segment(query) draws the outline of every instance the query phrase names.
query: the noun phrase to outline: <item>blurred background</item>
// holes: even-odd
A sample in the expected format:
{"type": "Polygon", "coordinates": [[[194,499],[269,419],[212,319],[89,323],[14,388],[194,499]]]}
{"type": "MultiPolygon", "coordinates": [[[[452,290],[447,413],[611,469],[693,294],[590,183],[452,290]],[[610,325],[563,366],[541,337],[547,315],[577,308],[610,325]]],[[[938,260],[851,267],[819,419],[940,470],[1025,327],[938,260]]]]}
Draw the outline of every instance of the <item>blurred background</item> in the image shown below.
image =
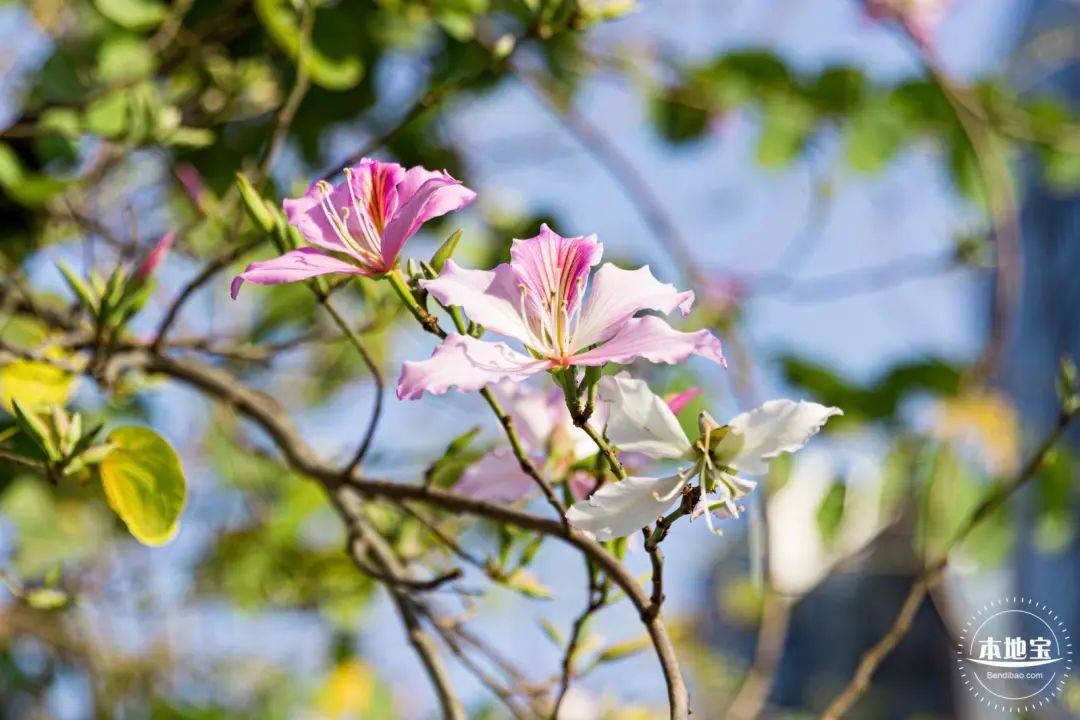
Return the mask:
{"type": "MultiPolygon", "coordinates": [[[[103,274],[143,256],[166,230],[177,237],[127,335],[150,343],[182,292],[187,297],[170,323],[170,352],[195,356],[276,397],[324,458],[347,459],[364,429],[375,389],[355,352],[337,336],[304,286],[249,287],[233,302],[227,284],[244,263],[274,254],[237,209],[233,175],[247,171],[276,204],[358,153],[448,170],[480,194],[474,206],[426,227],[404,254],[425,259],[455,227],[465,230],[456,259],[482,268],[506,258],[509,238],[533,236],[542,220],[564,235],[598,233],[609,259],[697,291],[690,327],[710,327],[724,340],[728,371],[702,363],[638,369],[661,392],[703,387],[687,416],[706,408],[721,421],[770,397],[806,398],[842,407],[846,414],[797,456],[777,463],[743,520],[726,522],[718,539],[698,524],[679,524],[666,544],[668,617],[698,717],[814,718],[848,682],[862,653],[888,630],[913,581],[995,482],[1015,475],[1055,421],[1060,357],[1080,351],[1080,125],[1075,114],[1080,8],[1073,0],[343,0],[317,3],[303,73],[296,72],[306,10],[283,0],[31,0],[0,4],[0,337],[10,352],[0,371],[5,429],[14,399],[55,402],[109,427],[126,422],[152,426],[178,450],[188,484],[179,533],[162,548],[140,545],[110,511],[97,482],[50,481],[0,456],[0,715],[12,718],[437,718],[437,705],[385,593],[348,562],[341,525],[314,484],[283,469],[269,440],[230,409],[179,383],[137,373],[100,383],[11,358],[51,333],[26,306],[27,293],[61,316],[76,302],[56,264],[103,274]]],[[[953,551],[949,568],[850,716],[865,718],[997,718],[961,685],[952,662],[956,633],[972,612],[998,598],[1022,593],[1052,606],[1068,626],[1080,630],[1080,495],[1070,443],[1060,444],[1036,477],[953,551]]],[[[548,541],[528,566],[529,582],[497,586],[465,576],[474,634],[536,684],[557,672],[567,631],[587,601],[579,558],[548,541]]],[[[449,484],[500,437],[477,398],[454,393],[407,403],[391,395],[365,467],[370,475],[414,483],[438,462],[439,482],[449,484]],[[481,430],[456,456],[446,446],[474,425],[481,430]]],[[[622,602],[600,612],[587,629],[588,668],[571,688],[561,718],[652,718],[666,715],[663,682],[631,605],[622,602]]],[[[434,345],[371,284],[357,281],[336,294],[393,381],[402,360],[426,358],[434,345]]],[[[506,710],[465,664],[449,663],[471,717],[506,717],[506,710]]],[[[1018,717],[1080,717],[1080,682],[1072,676],[1052,703],[1018,717]]],[[[508,542],[490,528],[464,526],[463,537],[483,555],[508,542]]],[[[423,533],[404,525],[396,542],[423,550],[423,533]]],[[[635,575],[648,573],[648,557],[632,548],[626,558],[635,575]]]]}

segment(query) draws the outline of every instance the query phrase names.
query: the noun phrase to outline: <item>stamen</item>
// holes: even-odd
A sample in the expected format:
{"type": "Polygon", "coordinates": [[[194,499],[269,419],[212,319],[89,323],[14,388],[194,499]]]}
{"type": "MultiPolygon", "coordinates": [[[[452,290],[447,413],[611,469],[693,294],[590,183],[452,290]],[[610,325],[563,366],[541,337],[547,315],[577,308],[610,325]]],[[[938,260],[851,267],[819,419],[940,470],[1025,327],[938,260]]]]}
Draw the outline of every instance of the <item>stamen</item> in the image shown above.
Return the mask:
{"type": "Polygon", "coordinates": [[[683,488],[686,483],[686,478],[680,480],[680,481],[674,489],[667,494],[661,496],[658,492],[653,491],[652,495],[655,501],[665,503],[670,502],[681,493],[683,488]]]}

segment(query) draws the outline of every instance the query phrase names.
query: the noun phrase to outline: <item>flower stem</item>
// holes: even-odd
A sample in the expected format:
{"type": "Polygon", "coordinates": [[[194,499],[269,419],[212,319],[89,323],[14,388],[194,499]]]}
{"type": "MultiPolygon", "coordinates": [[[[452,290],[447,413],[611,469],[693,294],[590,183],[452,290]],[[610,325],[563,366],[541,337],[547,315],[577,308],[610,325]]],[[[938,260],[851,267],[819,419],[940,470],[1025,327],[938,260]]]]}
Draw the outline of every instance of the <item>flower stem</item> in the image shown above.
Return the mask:
{"type": "Polygon", "coordinates": [[[439,326],[437,318],[420,305],[399,268],[395,268],[384,275],[403,303],[425,330],[442,338],[447,334],[439,326]]]}

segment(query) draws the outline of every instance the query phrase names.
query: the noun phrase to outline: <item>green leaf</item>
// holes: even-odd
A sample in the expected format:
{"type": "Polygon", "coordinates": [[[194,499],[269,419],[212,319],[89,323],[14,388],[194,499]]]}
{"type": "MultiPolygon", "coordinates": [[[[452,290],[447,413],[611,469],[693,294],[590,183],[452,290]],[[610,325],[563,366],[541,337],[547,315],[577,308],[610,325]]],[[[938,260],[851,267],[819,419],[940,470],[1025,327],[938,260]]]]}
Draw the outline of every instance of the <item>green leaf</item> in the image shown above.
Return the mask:
{"type": "Polygon", "coordinates": [[[846,494],[846,484],[841,481],[836,481],[831,486],[822,500],[817,510],[815,518],[818,530],[823,542],[828,546],[836,537],[843,519],[846,494]]]}
{"type": "Polygon", "coordinates": [[[167,10],[165,4],[154,0],[95,0],[95,5],[100,13],[110,20],[126,28],[137,31],[150,29],[161,23],[167,15],[167,10]]]}
{"type": "Polygon", "coordinates": [[[155,546],[167,543],[175,534],[178,528],[178,519],[185,504],[186,484],[179,458],[167,441],[151,429],[139,426],[126,426],[114,430],[106,440],[113,448],[98,465],[108,503],[126,524],[132,535],[142,543],[155,546]]]}
{"type": "Polygon", "coordinates": [[[469,451],[469,445],[480,431],[480,427],[474,427],[451,441],[441,457],[436,460],[430,465],[425,473],[425,481],[432,486],[443,488],[447,488],[456,483],[465,469],[479,458],[479,453],[469,451]]]}
{"type": "Polygon", "coordinates": [[[31,410],[51,405],[65,405],[75,383],[71,375],[49,363],[32,360],[19,359],[0,367],[0,404],[11,413],[16,402],[31,410]]]}
{"type": "MultiPolygon", "coordinates": [[[[305,52],[305,64],[313,83],[327,89],[340,91],[354,87],[363,77],[364,65],[355,47],[348,48],[346,52],[332,56],[320,48],[320,42],[325,35],[336,31],[340,32],[342,28],[316,22],[310,45],[305,52]]],[[[290,3],[285,0],[255,0],[255,13],[275,42],[294,62],[299,57],[301,37],[298,18],[290,3]]]]}
{"type": "Polygon", "coordinates": [[[433,255],[431,259],[430,264],[437,273],[441,273],[446,261],[452,257],[463,234],[463,230],[459,229],[452,233],[437,250],[433,255]]]}
{"type": "Polygon", "coordinates": [[[1080,154],[1053,150],[1046,150],[1041,155],[1044,179],[1051,188],[1061,194],[1068,194],[1080,191],[1080,154]]]}
{"type": "Polygon", "coordinates": [[[701,138],[709,128],[710,114],[705,108],[685,104],[679,100],[680,93],[674,91],[653,97],[649,105],[650,116],[656,129],[664,139],[672,143],[684,143],[701,138]]]}
{"type": "Polygon", "coordinates": [[[13,149],[6,144],[0,142],[0,186],[12,200],[27,207],[38,209],[67,186],[67,182],[43,175],[27,171],[13,149]]]}
{"type": "Polygon", "coordinates": [[[251,184],[249,179],[242,173],[236,173],[236,185],[246,210],[251,218],[260,229],[267,233],[273,232],[276,227],[276,218],[274,213],[270,208],[268,204],[251,184]]]}
{"type": "Polygon", "coordinates": [[[155,59],[144,41],[137,37],[125,34],[121,34],[107,39],[98,50],[97,61],[97,69],[98,79],[103,83],[116,83],[140,79],[149,75],[154,71],[156,64],[155,59]]]}
{"type": "Polygon", "coordinates": [[[118,138],[124,134],[128,127],[129,109],[132,105],[129,93],[125,91],[119,91],[105,95],[90,102],[85,111],[83,121],[88,131],[106,138],[118,138]]]}
{"type": "Polygon", "coordinates": [[[533,574],[523,569],[519,569],[514,572],[505,580],[505,584],[509,587],[529,597],[540,599],[549,599],[553,597],[551,590],[546,586],[533,574]]]}
{"type": "Polygon", "coordinates": [[[51,434],[47,426],[34,412],[24,410],[17,399],[12,399],[11,408],[18,426],[50,460],[60,460],[60,455],[52,440],[51,434]]]}
{"type": "Polygon", "coordinates": [[[96,315],[98,308],[98,302],[89,286],[62,261],[58,261],[57,266],[68,286],[76,296],[85,309],[96,315]]]}
{"type": "Polygon", "coordinates": [[[759,163],[767,167],[780,167],[788,164],[798,157],[805,145],[806,141],[814,126],[815,116],[812,110],[802,102],[787,99],[769,103],[765,109],[765,118],[758,144],[756,156],[759,163]]]}
{"type": "Polygon", "coordinates": [[[539,622],[541,630],[545,635],[555,646],[561,650],[565,644],[562,632],[554,622],[547,618],[542,618],[539,622]]]}
{"type": "Polygon", "coordinates": [[[26,592],[25,599],[28,604],[35,609],[40,610],[54,610],[63,608],[71,602],[71,598],[65,591],[55,588],[34,588],[26,592]]]}
{"type": "Polygon", "coordinates": [[[598,664],[617,661],[637,654],[651,647],[649,637],[642,637],[622,642],[609,646],[597,656],[595,663],[598,664]]]}
{"type": "Polygon", "coordinates": [[[905,117],[887,97],[878,97],[869,101],[854,114],[847,128],[846,135],[846,160],[851,167],[862,172],[874,172],[880,170],[893,159],[907,139],[910,125],[905,117]]]}

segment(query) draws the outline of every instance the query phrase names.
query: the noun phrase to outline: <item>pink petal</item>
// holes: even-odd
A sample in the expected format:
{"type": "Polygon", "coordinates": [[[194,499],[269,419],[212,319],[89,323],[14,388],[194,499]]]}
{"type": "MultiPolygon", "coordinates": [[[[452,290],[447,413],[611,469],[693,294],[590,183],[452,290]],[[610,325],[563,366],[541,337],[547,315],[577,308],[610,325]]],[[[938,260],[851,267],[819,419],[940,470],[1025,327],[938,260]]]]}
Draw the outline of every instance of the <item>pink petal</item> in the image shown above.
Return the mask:
{"type": "Polygon", "coordinates": [[[510,449],[503,449],[486,454],[477,462],[465,469],[461,477],[453,487],[455,493],[481,500],[501,502],[512,502],[522,499],[537,488],[533,479],[522,470],[518,461],[510,449]]]}
{"type": "Polygon", "coordinates": [[[360,211],[366,215],[380,239],[390,220],[403,202],[397,189],[407,176],[405,169],[399,164],[365,158],[346,170],[346,181],[352,185],[352,195],[347,196],[351,207],[352,197],[356,198],[360,211]]]}
{"type": "Polygon", "coordinates": [[[520,382],[532,375],[550,367],[551,363],[546,360],[535,360],[514,350],[504,343],[485,342],[469,336],[450,334],[428,360],[418,362],[406,361],[403,365],[396,392],[400,399],[418,399],[425,391],[434,394],[443,394],[452,387],[465,391],[472,391],[504,379],[520,382]]]}
{"type": "Polygon", "coordinates": [[[662,319],[652,316],[628,319],[615,336],[596,349],[573,357],[570,362],[575,365],[602,365],[608,362],[627,364],[640,357],[655,363],[677,364],[683,362],[692,354],[700,355],[726,367],[719,340],[706,330],[691,332],[681,332],[673,329],[662,319]]]}
{"type": "Polygon", "coordinates": [[[594,235],[575,237],[562,237],[550,229],[546,224],[542,224],[538,235],[532,238],[513,241],[511,252],[511,265],[518,279],[526,290],[530,311],[546,316],[552,315],[551,302],[565,302],[567,315],[572,316],[576,313],[591,268],[599,262],[602,255],[603,248],[594,235]]]}
{"type": "Polygon", "coordinates": [[[137,268],[133,275],[133,280],[137,282],[143,282],[151,276],[165,259],[174,241],[175,235],[171,231],[164,234],[147,254],[137,268]]]}
{"type": "Polygon", "coordinates": [[[431,173],[421,168],[412,168],[403,180],[399,189],[399,205],[384,231],[382,245],[383,261],[390,268],[397,259],[405,242],[418,231],[422,224],[432,219],[460,209],[475,201],[476,193],[445,172],[431,173]],[[423,183],[414,189],[413,185],[422,177],[428,177],[423,183]],[[429,177],[422,173],[430,173],[429,177]]]}
{"type": "Polygon", "coordinates": [[[554,388],[543,390],[526,384],[505,380],[493,388],[493,392],[507,413],[512,417],[519,436],[526,452],[544,452],[553,432],[562,425],[570,426],[572,422],[561,390],[554,388]]]}
{"type": "Polygon", "coordinates": [[[433,280],[421,281],[421,285],[444,306],[456,305],[462,307],[468,317],[492,332],[530,344],[531,336],[520,313],[521,296],[516,277],[510,265],[502,264],[491,271],[463,269],[451,259],[446,262],[440,276],[433,280]]]}
{"type": "Polygon", "coordinates": [[[300,281],[325,274],[340,273],[363,275],[370,272],[366,270],[312,248],[305,247],[294,250],[276,258],[248,265],[245,271],[234,278],[231,287],[231,297],[235,299],[244,280],[261,285],[272,285],[300,281]]]}
{"type": "Polygon", "coordinates": [[[658,282],[647,265],[632,271],[619,268],[610,263],[605,263],[594,276],[573,340],[573,348],[581,349],[610,338],[618,332],[624,323],[641,310],[651,310],[669,314],[677,308],[684,315],[688,313],[694,299],[693,291],[680,292],[672,284],[658,282]]]}
{"type": "Polygon", "coordinates": [[[671,412],[677,415],[695,398],[702,393],[702,388],[698,387],[693,387],[687,390],[669,397],[665,400],[671,412]]]}
{"type": "Polygon", "coordinates": [[[587,499],[597,487],[597,479],[589,473],[582,471],[577,471],[571,475],[568,480],[571,493],[574,498],[579,501],[587,499]]]}

